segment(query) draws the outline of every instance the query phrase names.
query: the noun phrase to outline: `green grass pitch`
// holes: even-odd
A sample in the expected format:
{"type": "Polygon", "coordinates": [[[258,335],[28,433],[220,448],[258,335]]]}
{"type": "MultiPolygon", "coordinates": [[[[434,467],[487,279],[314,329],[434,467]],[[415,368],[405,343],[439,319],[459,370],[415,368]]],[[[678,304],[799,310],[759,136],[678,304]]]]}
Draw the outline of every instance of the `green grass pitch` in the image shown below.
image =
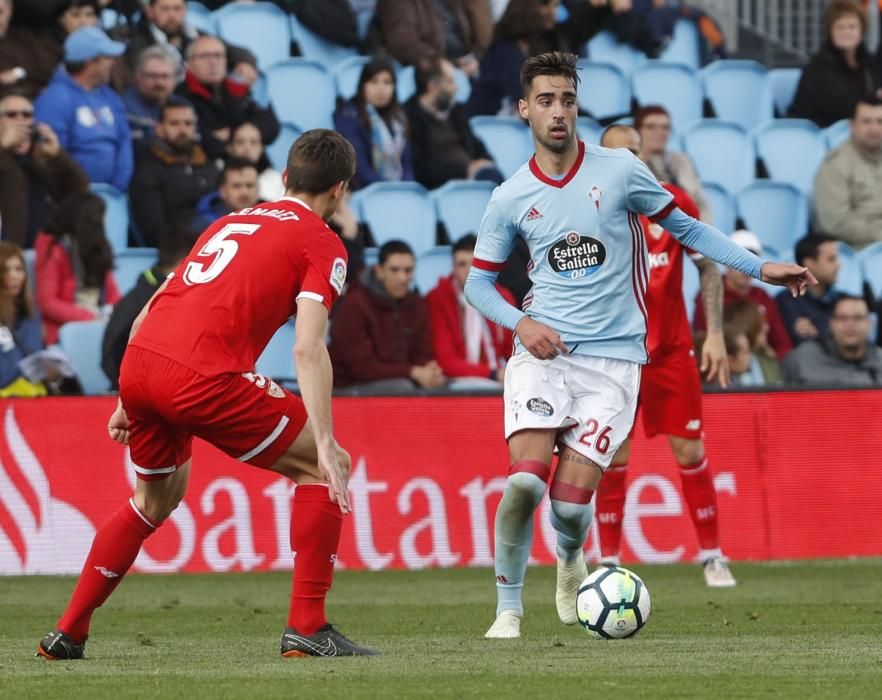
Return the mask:
{"type": "Polygon", "coordinates": [[[285,573],[212,575],[130,576],[95,618],[85,661],[47,663],[33,656],[36,641],[52,626],[71,592],[72,577],[0,578],[0,698],[259,698],[370,697],[607,698],[882,698],[882,559],[788,564],[734,564],[739,586],[731,590],[707,590],[697,566],[634,566],[652,593],[653,609],[649,624],[632,640],[595,641],[579,628],[560,625],[554,609],[554,570],[536,567],[528,572],[522,640],[485,640],[481,637],[493,619],[495,593],[490,570],[361,573],[341,571],[331,595],[329,615],[353,640],[377,646],[385,655],[369,659],[280,659],[277,645],[286,613],[290,577],[285,573]]]}

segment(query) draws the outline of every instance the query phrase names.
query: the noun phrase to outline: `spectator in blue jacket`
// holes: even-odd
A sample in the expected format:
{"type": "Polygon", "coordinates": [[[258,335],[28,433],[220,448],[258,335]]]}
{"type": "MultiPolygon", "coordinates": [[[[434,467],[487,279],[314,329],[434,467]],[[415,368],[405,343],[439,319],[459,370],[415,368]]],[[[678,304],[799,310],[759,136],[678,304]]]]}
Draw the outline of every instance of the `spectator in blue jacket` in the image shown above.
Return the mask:
{"type": "Polygon", "coordinates": [[[354,98],[341,106],[334,116],[335,128],[350,141],[355,148],[357,159],[357,169],[351,185],[355,190],[379,181],[414,181],[414,175],[407,121],[396,94],[396,75],[391,62],[381,58],[375,58],[365,65],[361,73],[354,98]]]}
{"type": "MultiPolygon", "coordinates": [[[[32,382],[24,377],[19,365],[24,358],[43,349],[41,321],[28,287],[27,270],[21,249],[9,242],[0,242],[0,397],[44,396],[48,391],[42,382],[32,382]]],[[[60,378],[58,367],[54,364],[44,367],[47,379],[56,380],[60,378]]]]}
{"type": "Polygon", "coordinates": [[[235,211],[256,205],[259,201],[258,171],[254,163],[243,159],[230,158],[224,167],[218,189],[204,196],[198,203],[194,225],[196,229],[201,232],[219,218],[235,211]]]}
{"type": "Polygon", "coordinates": [[[115,58],[124,53],[125,45],[112,40],[98,27],[83,27],[71,34],[65,41],[64,65],[57,70],[52,81],[35,103],[36,120],[48,124],[58,136],[62,148],[68,151],[86,172],[92,182],[111,184],[123,193],[127,190],[133,170],[133,156],[132,143],[125,107],[121,99],[108,85],[115,58]]]}

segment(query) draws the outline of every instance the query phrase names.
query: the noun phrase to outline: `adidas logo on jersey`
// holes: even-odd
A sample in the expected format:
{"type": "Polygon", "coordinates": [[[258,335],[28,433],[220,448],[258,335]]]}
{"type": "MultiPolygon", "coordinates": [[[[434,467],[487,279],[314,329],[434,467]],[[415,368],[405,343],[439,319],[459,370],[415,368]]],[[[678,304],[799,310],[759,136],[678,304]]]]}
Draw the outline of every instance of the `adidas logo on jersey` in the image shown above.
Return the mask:
{"type": "Polygon", "coordinates": [[[527,221],[534,221],[543,218],[543,214],[535,207],[531,207],[526,218],[527,221]]]}

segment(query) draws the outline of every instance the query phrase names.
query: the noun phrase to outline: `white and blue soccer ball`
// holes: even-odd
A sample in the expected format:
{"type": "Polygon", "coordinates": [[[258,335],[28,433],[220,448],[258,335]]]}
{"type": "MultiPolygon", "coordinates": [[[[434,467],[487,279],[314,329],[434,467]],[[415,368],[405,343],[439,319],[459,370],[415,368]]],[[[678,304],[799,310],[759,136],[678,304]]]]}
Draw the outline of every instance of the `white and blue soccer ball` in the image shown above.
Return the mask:
{"type": "Polygon", "coordinates": [[[623,639],[636,634],[649,620],[651,605],[649,592],[642,580],[634,573],[624,568],[616,566],[604,566],[593,572],[580,584],[577,595],[577,611],[578,619],[583,628],[596,638],[611,639],[623,639]]]}

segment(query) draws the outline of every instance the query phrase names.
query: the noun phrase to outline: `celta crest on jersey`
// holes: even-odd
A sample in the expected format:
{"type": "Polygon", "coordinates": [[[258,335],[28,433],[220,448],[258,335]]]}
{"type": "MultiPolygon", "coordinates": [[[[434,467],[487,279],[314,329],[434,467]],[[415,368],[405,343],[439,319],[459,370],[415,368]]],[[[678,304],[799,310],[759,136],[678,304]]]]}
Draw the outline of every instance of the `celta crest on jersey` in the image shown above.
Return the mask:
{"type": "Polygon", "coordinates": [[[578,279],[595,273],[606,260],[606,249],[602,242],[593,237],[582,235],[575,231],[569,231],[564,238],[554,243],[549,249],[547,259],[552,268],[557,274],[566,279],[578,279]]]}
{"type": "Polygon", "coordinates": [[[596,186],[592,186],[588,193],[589,198],[594,202],[595,206],[598,211],[600,210],[601,198],[603,193],[601,189],[596,186]]]}

